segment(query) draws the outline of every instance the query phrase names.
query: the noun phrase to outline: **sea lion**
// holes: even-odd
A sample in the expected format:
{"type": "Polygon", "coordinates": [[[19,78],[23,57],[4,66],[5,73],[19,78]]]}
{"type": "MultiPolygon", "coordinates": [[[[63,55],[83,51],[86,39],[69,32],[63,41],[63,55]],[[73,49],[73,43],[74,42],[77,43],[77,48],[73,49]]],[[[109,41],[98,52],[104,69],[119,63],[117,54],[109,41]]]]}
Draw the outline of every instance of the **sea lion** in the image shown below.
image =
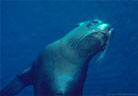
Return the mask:
{"type": "Polygon", "coordinates": [[[34,87],[34,95],[37,96],[82,96],[83,86],[86,78],[86,74],[88,69],[88,64],[91,59],[98,53],[104,50],[109,43],[109,41],[111,37],[113,29],[109,24],[103,23],[101,20],[95,19],[91,21],[86,21],[81,23],[70,32],[62,38],[46,46],[43,51],[41,51],[40,55],[39,55],[37,60],[36,60],[27,68],[21,73],[17,75],[15,79],[9,83],[6,87],[1,90],[0,95],[1,96],[13,96],[20,92],[23,88],[29,85],[33,85],[34,87]]]}

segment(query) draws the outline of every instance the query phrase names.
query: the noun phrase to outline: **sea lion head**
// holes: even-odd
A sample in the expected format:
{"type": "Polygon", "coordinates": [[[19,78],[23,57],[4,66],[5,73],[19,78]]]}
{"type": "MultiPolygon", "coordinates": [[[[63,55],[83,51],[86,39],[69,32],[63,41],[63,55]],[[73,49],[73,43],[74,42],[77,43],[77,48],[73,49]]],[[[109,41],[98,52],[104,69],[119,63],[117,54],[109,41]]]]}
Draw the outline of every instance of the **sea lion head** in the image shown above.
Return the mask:
{"type": "Polygon", "coordinates": [[[87,21],[79,23],[70,33],[65,36],[66,39],[68,44],[70,47],[71,48],[81,56],[91,56],[96,54],[96,53],[101,51],[105,49],[105,47],[109,44],[108,42],[110,41],[113,31],[113,29],[110,24],[105,23],[100,20],[96,19],[95,19],[91,21],[87,21]]]}

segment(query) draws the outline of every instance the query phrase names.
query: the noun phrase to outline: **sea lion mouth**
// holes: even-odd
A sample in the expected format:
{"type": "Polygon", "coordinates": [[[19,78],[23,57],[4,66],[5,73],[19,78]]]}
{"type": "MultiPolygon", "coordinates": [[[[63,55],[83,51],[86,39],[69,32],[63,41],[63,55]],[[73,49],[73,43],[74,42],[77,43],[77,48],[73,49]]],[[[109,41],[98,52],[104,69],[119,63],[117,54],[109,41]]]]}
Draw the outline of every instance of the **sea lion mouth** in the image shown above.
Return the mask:
{"type": "Polygon", "coordinates": [[[91,47],[95,47],[97,49],[101,48],[105,46],[106,44],[106,42],[108,39],[107,33],[106,35],[104,32],[95,32],[86,36],[82,39],[79,41],[79,45],[81,48],[82,49],[87,50],[93,48],[91,47]],[[98,47],[99,45],[99,48],[98,47]]]}

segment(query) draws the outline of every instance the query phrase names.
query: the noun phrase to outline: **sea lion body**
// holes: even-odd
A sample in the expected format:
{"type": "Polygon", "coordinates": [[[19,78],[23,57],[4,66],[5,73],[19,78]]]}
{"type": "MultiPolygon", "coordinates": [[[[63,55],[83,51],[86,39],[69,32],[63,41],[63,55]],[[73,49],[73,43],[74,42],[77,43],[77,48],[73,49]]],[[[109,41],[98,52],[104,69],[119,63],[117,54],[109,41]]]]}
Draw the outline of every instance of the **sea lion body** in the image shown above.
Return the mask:
{"type": "Polygon", "coordinates": [[[10,87],[5,88],[1,93],[4,94],[9,94],[7,95],[1,95],[4,96],[13,95],[17,94],[20,90],[29,85],[33,85],[34,87],[34,95],[37,96],[82,96],[82,92],[84,83],[86,78],[87,68],[88,70],[88,64],[92,57],[96,55],[98,53],[104,50],[107,43],[111,35],[112,31],[111,27],[107,24],[106,24],[99,20],[95,20],[91,21],[88,21],[80,23],[79,26],[74,29],[62,38],[52,43],[45,47],[38,57],[31,66],[22,72],[21,74],[17,75],[17,79],[19,79],[20,80],[15,80],[11,83],[10,87]],[[13,84],[18,82],[19,83],[17,86],[17,90],[14,90],[10,92],[9,91],[11,89],[16,85],[13,84]]]}
{"type": "MultiPolygon", "coordinates": [[[[37,71],[36,82],[34,86],[35,90],[35,94],[38,94],[38,96],[42,96],[45,94],[47,94],[47,96],[67,96],[81,96],[82,92],[83,85],[85,78],[87,66],[87,63],[84,63],[84,60],[79,60],[79,59],[74,61],[71,59],[73,59],[77,58],[73,56],[75,58],[70,58],[63,56],[66,54],[62,55],[64,51],[60,49],[63,49],[52,47],[55,45],[51,45],[47,48],[45,49],[45,53],[43,53],[44,60],[42,57],[41,60],[37,60],[39,61],[39,65],[36,64],[36,69],[40,68],[37,71]]],[[[63,47],[66,49],[68,49],[64,47],[65,46],[61,46],[63,47]]]]}

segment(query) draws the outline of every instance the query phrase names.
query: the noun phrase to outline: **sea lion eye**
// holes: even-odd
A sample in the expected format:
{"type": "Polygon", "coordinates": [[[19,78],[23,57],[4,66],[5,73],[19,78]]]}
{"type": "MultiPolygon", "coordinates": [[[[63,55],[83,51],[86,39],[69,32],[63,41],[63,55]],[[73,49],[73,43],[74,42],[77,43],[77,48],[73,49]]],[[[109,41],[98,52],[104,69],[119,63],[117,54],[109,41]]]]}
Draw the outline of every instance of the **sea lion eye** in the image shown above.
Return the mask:
{"type": "Polygon", "coordinates": [[[87,27],[89,27],[93,24],[89,23],[88,22],[87,27]]]}
{"type": "Polygon", "coordinates": [[[76,28],[77,27],[81,26],[85,23],[83,22],[76,24],[76,28]]]}
{"type": "Polygon", "coordinates": [[[75,27],[79,27],[79,24],[76,24],[75,27]]]}

